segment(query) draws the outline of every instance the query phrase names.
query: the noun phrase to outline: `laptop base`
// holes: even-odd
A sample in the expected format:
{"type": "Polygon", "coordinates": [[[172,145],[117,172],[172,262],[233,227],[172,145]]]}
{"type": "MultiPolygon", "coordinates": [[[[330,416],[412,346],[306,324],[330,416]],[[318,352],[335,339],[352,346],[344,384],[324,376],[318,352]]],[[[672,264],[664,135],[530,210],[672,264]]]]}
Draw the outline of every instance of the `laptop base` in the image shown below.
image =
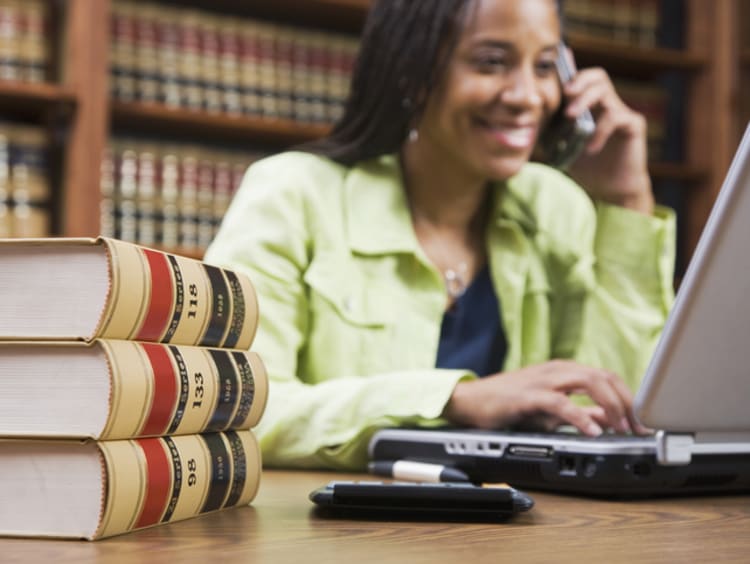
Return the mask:
{"type": "Polygon", "coordinates": [[[370,443],[370,459],[375,460],[410,460],[443,464],[461,468],[475,483],[506,482],[515,487],[611,498],[628,498],[738,492],[750,492],[750,453],[693,455],[689,463],[681,465],[663,465],[658,462],[656,437],[607,436],[595,438],[567,435],[459,430],[438,431],[407,429],[388,429],[377,432],[370,443]]]}

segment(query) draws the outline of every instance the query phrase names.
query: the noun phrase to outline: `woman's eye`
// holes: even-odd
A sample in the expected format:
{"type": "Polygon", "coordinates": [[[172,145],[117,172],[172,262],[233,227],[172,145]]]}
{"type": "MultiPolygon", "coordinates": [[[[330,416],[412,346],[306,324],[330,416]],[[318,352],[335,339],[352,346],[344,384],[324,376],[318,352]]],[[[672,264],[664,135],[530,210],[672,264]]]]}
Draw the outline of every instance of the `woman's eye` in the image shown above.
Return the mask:
{"type": "Polygon", "coordinates": [[[474,58],[474,66],[481,72],[492,72],[507,67],[508,63],[508,58],[501,55],[488,54],[484,55],[480,55],[474,58]]]}
{"type": "Polygon", "coordinates": [[[556,71],[556,66],[554,61],[542,61],[536,64],[536,73],[540,76],[545,77],[555,73],[556,71]]]}

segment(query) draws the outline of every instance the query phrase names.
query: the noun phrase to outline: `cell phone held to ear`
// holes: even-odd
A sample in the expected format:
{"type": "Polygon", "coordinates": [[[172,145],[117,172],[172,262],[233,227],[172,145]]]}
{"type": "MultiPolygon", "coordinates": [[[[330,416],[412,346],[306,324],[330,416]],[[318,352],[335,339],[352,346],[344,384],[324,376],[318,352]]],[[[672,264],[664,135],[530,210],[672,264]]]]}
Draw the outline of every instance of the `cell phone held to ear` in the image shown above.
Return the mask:
{"type": "MultiPolygon", "coordinates": [[[[563,102],[548,124],[539,141],[539,157],[543,162],[560,169],[566,169],[582,152],[588,140],[594,133],[596,126],[592,113],[587,110],[573,120],[564,114],[565,102],[563,98],[563,102]]],[[[561,42],[557,45],[556,68],[561,85],[565,84],[572,79],[575,74],[575,70],[568,56],[565,44],[561,42]]]]}

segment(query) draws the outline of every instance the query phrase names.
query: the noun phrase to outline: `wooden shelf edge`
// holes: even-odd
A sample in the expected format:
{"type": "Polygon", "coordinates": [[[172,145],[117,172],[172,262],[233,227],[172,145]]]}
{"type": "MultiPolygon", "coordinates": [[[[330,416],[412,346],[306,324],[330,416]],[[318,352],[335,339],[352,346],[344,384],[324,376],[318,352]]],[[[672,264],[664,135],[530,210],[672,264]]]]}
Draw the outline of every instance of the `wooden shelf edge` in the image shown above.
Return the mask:
{"type": "Polygon", "coordinates": [[[38,83],[7,81],[0,81],[0,100],[7,101],[16,101],[26,105],[33,104],[50,104],[75,105],[77,100],[73,91],[65,87],[51,83],[38,83]]]}
{"type": "Polygon", "coordinates": [[[162,132],[168,127],[168,132],[187,132],[206,135],[218,140],[231,139],[256,140],[263,143],[296,144],[311,140],[326,135],[330,126],[295,122],[290,120],[256,117],[172,108],[160,104],[148,103],[111,101],[110,108],[113,123],[116,128],[123,127],[162,132]]]}
{"type": "MultiPolygon", "coordinates": [[[[164,3],[201,10],[215,11],[221,13],[231,13],[241,16],[267,18],[290,24],[325,28],[350,33],[358,33],[362,28],[372,0],[214,0],[159,0],[164,3]]],[[[144,3],[152,3],[154,0],[135,0],[144,3]]]]}
{"type": "Polygon", "coordinates": [[[681,163],[661,162],[649,163],[649,171],[653,179],[664,180],[680,180],[690,182],[700,182],[705,180],[709,175],[709,171],[702,168],[697,167],[681,163]]]}
{"type": "Polygon", "coordinates": [[[682,50],[660,47],[643,47],[575,34],[570,34],[569,43],[579,58],[590,60],[598,60],[620,64],[637,65],[654,70],[699,70],[708,63],[708,57],[682,50]]]}
{"type": "Polygon", "coordinates": [[[370,7],[371,0],[307,0],[308,3],[313,6],[338,9],[343,10],[348,10],[354,13],[359,13],[364,17],[370,7]]]}

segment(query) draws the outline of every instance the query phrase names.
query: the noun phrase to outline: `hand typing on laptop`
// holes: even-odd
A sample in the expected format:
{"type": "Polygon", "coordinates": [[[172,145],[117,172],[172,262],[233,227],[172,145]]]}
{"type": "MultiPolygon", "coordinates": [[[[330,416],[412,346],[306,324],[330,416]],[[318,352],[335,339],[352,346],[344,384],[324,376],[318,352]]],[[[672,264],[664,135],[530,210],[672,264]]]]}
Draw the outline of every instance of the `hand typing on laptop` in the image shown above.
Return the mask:
{"type": "Polygon", "coordinates": [[[507,427],[520,425],[524,427],[550,431],[564,424],[572,425],[586,435],[598,436],[607,428],[622,433],[643,433],[647,432],[635,419],[632,411],[633,396],[622,380],[615,373],[566,360],[555,360],[457,384],[443,414],[447,419],[456,424],[487,429],[507,427]],[[591,398],[595,404],[591,406],[579,406],[570,398],[570,394],[583,394],[591,398]]]}

